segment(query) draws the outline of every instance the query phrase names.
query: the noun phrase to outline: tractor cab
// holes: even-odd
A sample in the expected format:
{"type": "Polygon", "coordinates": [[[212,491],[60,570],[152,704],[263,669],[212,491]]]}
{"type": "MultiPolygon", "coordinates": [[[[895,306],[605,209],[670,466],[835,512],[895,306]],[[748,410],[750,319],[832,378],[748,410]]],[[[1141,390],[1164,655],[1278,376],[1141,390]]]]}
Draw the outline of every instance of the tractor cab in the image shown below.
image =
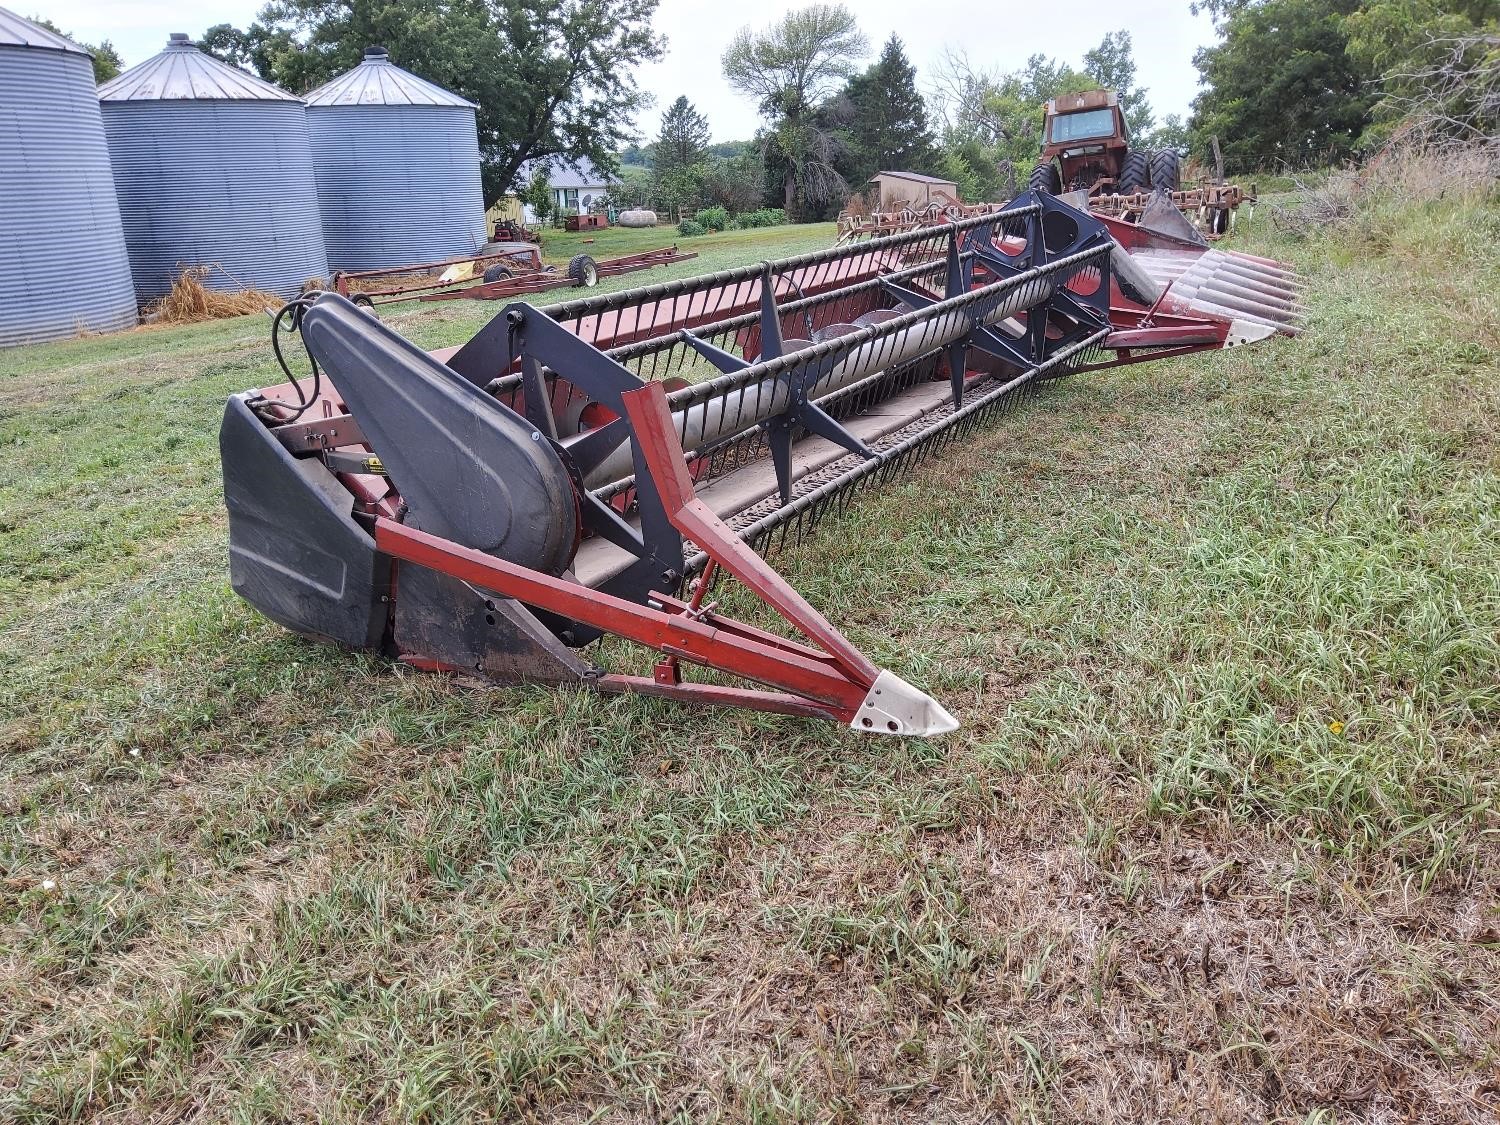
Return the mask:
{"type": "Polygon", "coordinates": [[[1101,89],[1049,99],[1046,106],[1041,164],[1055,166],[1057,189],[1062,191],[1087,190],[1091,195],[1108,194],[1118,189],[1123,165],[1129,150],[1128,128],[1116,92],[1101,89]]]}

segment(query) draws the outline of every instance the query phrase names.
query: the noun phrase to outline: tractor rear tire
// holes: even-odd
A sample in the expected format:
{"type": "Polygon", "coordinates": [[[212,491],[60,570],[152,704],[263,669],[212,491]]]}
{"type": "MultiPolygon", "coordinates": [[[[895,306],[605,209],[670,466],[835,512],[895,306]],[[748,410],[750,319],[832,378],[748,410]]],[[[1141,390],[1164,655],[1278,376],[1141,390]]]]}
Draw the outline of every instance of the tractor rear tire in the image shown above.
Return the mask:
{"type": "Polygon", "coordinates": [[[509,268],[501,264],[493,264],[483,271],[482,280],[486,283],[490,283],[510,279],[513,275],[509,268]]]}
{"type": "Polygon", "coordinates": [[[1150,159],[1150,176],[1152,189],[1169,193],[1179,190],[1180,182],[1180,157],[1176,151],[1168,149],[1156,152],[1150,159]]]}
{"type": "Polygon", "coordinates": [[[573,281],[574,287],[592,288],[598,283],[598,272],[597,265],[594,259],[588,255],[582,254],[576,256],[571,259],[567,268],[567,276],[573,281]]]}
{"type": "Polygon", "coordinates": [[[1118,191],[1122,194],[1130,195],[1145,191],[1148,187],[1150,171],[1146,154],[1133,150],[1128,152],[1122,162],[1118,186],[1118,191]]]}
{"type": "Polygon", "coordinates": [[[1030,191],[1041,191],[1051,195],[1060,194],[1060,175],[1056,166],[1049,162],[1036,165],[1030,173],[1028,184],[1030,191]]]}

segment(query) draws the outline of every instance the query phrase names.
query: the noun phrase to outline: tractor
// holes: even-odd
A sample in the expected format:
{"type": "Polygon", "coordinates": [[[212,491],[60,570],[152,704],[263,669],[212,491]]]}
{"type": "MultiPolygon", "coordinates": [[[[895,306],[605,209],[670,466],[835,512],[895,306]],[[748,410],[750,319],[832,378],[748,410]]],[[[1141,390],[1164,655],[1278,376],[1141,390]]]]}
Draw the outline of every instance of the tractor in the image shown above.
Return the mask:
{"type": "Polygon", "coordinates": [[[1179,190],[1180,158],[1175,151],[1164,149],[1150,155],[1130,147],[1127,124],[1116,91],[1099,89],[1048,100],[1044,120],[1044,143],[1040,160],[1030,175],[1029,188],[1055,194],[1086,190],[1091,197],[1117,195],[1130,196],[1154,190],[1170,194],[1179,190]]]}

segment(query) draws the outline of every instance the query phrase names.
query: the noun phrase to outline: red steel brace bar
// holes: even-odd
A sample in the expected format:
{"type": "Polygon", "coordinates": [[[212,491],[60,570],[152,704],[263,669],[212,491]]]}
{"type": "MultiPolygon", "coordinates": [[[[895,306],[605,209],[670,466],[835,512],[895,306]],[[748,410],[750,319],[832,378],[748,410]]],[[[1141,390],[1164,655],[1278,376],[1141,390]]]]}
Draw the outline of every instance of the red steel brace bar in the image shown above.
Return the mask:
{"type": "Polygon", "coordinates": [[[696,621],[674,610],[650,608],[508,562],[379,516],[375,528],[376,549],[397,559],[425,566],[473,585],[701,665],[711,667],[788,692],[793,696],[687,684],[665,686],[643,678],[599,685],[687,697],[718,696],[737,705],[783,712],[794,706],[801,712],[850,721],[867,693],[867,686],[853,681],[838,668],[785,649],[736,635],[733,622],[719,628],[717,614],[705,614],[696,621]]]}
{"type": "Polygon", "coordinates": [[[829,652],[843,672],[868,689],[881,672],[701,501],[697,500],[671,417],[665,390],[660,383],[649,383],[636,390],[623,393],[622,398],[636,438],[671,524],[809,638],[829,652]]]}
{"type": "Polygon", "coordinates": [[[651,608],[536,572],[381,517],[376,520],[376,548],[390,556],[431,568],[527,604],[649,646],[672,657],[708,666],[783,690],[786,694],[632,677],[604,677],[598,686],[612,690],[627,690],[852,721],[881,672],[695,497],[672,421],[663,386],[653,383],[623,396],[647,466],[658,487],[670,522],[822,649],[811,649],[663,596],[651,608]]]}
{"type": "MultiPolygon", "coordinates": [[[[603,676],[596,684],[605,690],[634,691],[702,702],[829,718],[871,726],[870,717],[889,718],[871,699],[878,682],[895,695],[903,685],[874,665],[694,495],[663,387],[655,382],[622,396],[643,456],[672,524],[772,607],[817,647],[775,636],[664,594],[647,607],[522,567],[379,516],[375,524],[376,548],[392,557],[428,567],[517,601],[640,643],[675,658],[710,667],[781,690],[777,692],[673,681],[675,677],[603,676]]],[[[938,709],[942,729],[951,729],[951,719],[938,709]]]]}

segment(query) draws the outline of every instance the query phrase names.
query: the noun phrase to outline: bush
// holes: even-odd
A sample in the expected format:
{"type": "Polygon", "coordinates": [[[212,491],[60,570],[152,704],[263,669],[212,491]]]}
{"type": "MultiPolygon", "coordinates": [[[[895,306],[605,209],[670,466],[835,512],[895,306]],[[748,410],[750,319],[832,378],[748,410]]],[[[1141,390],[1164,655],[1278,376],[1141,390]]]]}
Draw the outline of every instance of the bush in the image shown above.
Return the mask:
{"type": "Polygon", "coordinates": [[[678,224],[678,233],[684,236],[695,236],[707,233],[707,228],[700,223],[692,219],[685,219],[678,224]]]}
{"type": "Polygon", "coordinates": [[[710,207],[698,211],[693,218],[695,222],[710,231],[721,231],[727,228],[729,221],[729,215],[726,209],[722,207],[710,207]]]}
{"type": "Polygon", "coordinates": [[[759,210],[743,212],[739,215],[738,220],[740,227],[747,229],[783,225],[786,221],[785,210],[778,208],[764,208],[759,210]]]}

